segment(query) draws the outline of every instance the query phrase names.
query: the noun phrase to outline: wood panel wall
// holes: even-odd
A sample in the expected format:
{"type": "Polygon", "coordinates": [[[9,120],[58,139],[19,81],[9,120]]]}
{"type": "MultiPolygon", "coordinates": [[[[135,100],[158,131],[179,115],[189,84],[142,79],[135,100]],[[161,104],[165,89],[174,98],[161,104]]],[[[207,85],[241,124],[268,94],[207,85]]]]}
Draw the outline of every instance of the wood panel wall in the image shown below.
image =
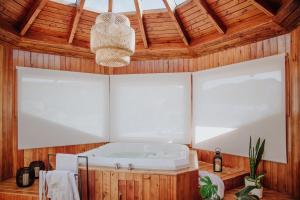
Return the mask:
{"type": "MultiPolygon", "coordinates": [[[[165,200],[199,200],[197,170],[176,174],[178,175],[161,174],[154,172],[142,172],[137,171],[133,172],[128,171],[113,170],[93,168],[89,170],[89,185],[90,199],[105,200],[115,199],[136,200],[158,200],[156,199],[165,200]]],[[[86,196],[87,188],[83,186],[86,185],[86,174],[83,169],[81,173],[83,189],[83,200],[87,200],[86,196]]]]}
{"type": "MultiPolygon", "coordinates": [[[[300,26],[292,33],[260,41],[192,59],[153,60],[147,61],[133,61],[129,66],[120,68],[107,68],[96,65],[93,60],[40,53],[19,50],[6,46],[0,46],[0,66],[3,65],[0,70],[0,106],[0,127],[2,130],[0,133],[0,178],[4,179],[13,176],[17,168],[21,166],[26,165],[32,160],[39,159],[44,159],[49,152],[53,153],[58,152],[75,153],[99,146],[102,144],[81,145],[77,145],[65,147],[49,148],[44,148],[32,150],[17,151],[17,125],[16,92],[15,77],[16,79],[16,66],[36,67],[72,71],[76,71],[92,73],[113,74],[149,73],[174,72],[183,72],[203,70],[220,66],[282,53],[287,53],[287,85],[287,142],[288,164],[281,164],[273,162],[263,162],[261,169],[266,173],[265,186],[283,192],[287,192],[298,197],[300,196],[299,162],[300,152],[300,138],[299,128],[300,98],[299,94],[300,88],[300,80],[299,75],[300,69],[300,59],[299,55],[300,49],[300,26]]],[[[247,158],[224,154],[224,164],[233,167],[239,167],[243,169],[248,169],[247,158]]],[[[211,162],[212,160],[212,152],[199,150],[198,155],[201,160],[211,162]]]]}

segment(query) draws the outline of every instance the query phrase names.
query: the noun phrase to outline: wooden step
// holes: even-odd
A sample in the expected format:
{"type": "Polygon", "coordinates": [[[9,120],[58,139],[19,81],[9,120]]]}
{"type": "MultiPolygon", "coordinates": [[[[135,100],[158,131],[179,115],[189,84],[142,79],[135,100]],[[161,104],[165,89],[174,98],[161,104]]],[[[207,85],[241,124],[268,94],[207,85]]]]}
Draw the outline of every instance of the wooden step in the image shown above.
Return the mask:
{"type": "MultiPolygon", "coordinates": [[[[282,193],[272,190],[265,188],[264,187],[263,195],[263,199],[261,200],[294,200],[294,198],[287,194],[282,193]]],[[[229,190],[225,192],[225,195],[223,200],[232,200],[236,199],[235,194],[237,192],[243,188],[241,187],[237,188],[234,189],[230,190],[229,190]]]]}
{"type": "Polygon", "coordinates": [[[34,184],[32,186],[24,188],[21,188],[16,185],[16,180],[15,178],[11,178],[1,182],[0,183],[0,200],[38,200],[38,180],[35,180],[34,184]]]}
{"type": "Polygon", "coordinates": [[[243,185],[244,183],[244,177],[249,174],[248,172],[237,168],[233,168],[225,167],[223,166],[222,172],[213,172],[213,164],[208,163],[200,161],[199,164],[199,170],[203,171],[207,171],[213,173],[217,175],[223,180],[225,187],[225,191],[233,189],[243,185]]]}

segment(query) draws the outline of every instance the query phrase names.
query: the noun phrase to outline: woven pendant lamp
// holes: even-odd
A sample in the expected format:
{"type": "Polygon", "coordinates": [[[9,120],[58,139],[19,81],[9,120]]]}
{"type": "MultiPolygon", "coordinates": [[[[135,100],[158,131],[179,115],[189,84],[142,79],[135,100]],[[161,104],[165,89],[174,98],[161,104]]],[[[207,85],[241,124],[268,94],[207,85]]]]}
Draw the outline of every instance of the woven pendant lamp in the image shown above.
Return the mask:
{"type": "Polygon", "coordinates": [[[91,30],[91,34],[90,43],[91,51],[96,54],[96,63],[104,66],[113,67],[119,67],[127,65],[130,63],[130,56],[134,53],[135,49],[135,34],[134,30],[130,26],[130,21],[126,16],[119,14],[109,12],[98,15],[96,21],[91,30]]]}

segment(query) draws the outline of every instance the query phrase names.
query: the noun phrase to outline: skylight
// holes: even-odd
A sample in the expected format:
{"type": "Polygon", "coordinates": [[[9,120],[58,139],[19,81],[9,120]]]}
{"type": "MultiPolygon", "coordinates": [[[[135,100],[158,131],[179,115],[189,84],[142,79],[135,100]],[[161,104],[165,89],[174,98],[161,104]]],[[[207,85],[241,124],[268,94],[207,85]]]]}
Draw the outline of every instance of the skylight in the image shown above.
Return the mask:
{"type": "Polygon", "coordinates": [[[141,2],[142,6],[141,6],[143,10],[159,9],[161,9],[165,8],[165,6],[162,0],[141,0],[141,2]]]}
{"type": "Polygon", "coordinates": [[[87,10],[99,13],[106,12],[108,11],[108,0],[86,0],[84,5],[84,9],[87,10]]]}
{"type": "MultiPolygon", "coordinates": [[[[85,0],[84,9],[87,10],[99,13],[106,12],[108,11],[108,0],[85,0]]],[[[113,0],[113,12],[117,13],[124,12],[134,12],[135,10],[134,0],[113,0]]],[[[165,4],[164,6],[163,0],[141,0],[141,4],[142,10],[163,9],[165,8],[165,4]]],[[[63,4],[68,5],[74,5],[76,2],[76,0],[52,0],[52,1],[63,4]]],[[[169,3],[170,5],[171,3],[171,7],[178,5],[186,1],[187,0],[170,0],[169,3]]]]}
{"type": "Polygon", "coordinates": [[[113,12],[119,13],[120,12],[130,12],[135,11],[135,9],[134,0],[113,0],[113,12]]]}
{"type": "Polygon", "coordinates": [[[52,1],[66,5],[71,5],[76,4],[76,0],[52,0],[52,1]]]}

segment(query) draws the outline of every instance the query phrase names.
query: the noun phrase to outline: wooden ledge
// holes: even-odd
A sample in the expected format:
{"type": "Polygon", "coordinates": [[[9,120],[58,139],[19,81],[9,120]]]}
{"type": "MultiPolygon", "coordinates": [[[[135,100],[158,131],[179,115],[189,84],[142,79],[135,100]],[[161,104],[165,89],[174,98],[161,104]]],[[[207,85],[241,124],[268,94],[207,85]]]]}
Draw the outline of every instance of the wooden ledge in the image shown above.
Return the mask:
{"type": "Polygon", "coordinates": [[[230,190],[237,187],[242,186],[244,183],[244,177],[249,174],[248,172],[237,168],[223,167],[223,171],[219,173],[214,173],[213,170],[213,164],[208,163],[200,161],[199,164],[199,170],[207,171],[215,174],[219,176],[224,182],[225,186],[225,190],[230,190]]]}

